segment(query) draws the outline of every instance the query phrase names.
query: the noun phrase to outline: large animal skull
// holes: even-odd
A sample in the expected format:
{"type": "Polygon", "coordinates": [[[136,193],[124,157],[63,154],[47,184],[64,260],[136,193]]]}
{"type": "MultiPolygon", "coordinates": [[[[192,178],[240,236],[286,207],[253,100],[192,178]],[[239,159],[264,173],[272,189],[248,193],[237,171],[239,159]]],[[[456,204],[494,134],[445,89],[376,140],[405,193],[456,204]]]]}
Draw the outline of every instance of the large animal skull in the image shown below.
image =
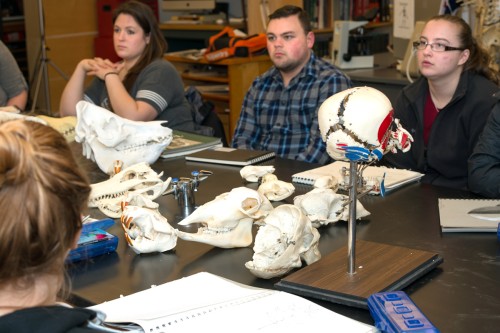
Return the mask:
{"type": "Polygon", "coordinates": [[[121,217],[121,221],[125,234],[126,241],[133,250],[137,253],[165,252],[175,247],[177,242],[177,230],[170,226],[166,218],[161,215],[158,211],[136,206],[126,206],[121,217]]]}
{"type": "Polygon", "coordinates": [[[324,101],[320,107],[318,114],[319,126],[323,141],[327,144],[327,153],[336,160],[354,160],[346,154],[346,149],[359,148],[367,152],[363,159],[368,162],[381,159],[384,154],[390,151],[396,152],[396,147],[404,152],[409,150],[413,139],[409,133],[401,127],[398,120],[393,118],[393,110],[389,99],[382,93],[374,88],[366,87],[355,87],[335,94],[324,101]],[[390,127],[395,127],[393,132],[390,127]]]}
{"type": "Polygon", "coordinates": [[[150,164],[155,162],[173,138],[171,129],[162,125],[163,121],[151,121],[147,122],[127,120],[103,108],[85,101],[79,101],[76,106],[77,120],[75,140],[82,143],[83,154],[88,158],[96,162],[100,169],[105,173],[112,174],[114,161],[121,159],[126,167],[142,162],[150,164]]]}
{"type": "Polygon", "coordinates": [[[122,212],[122,202],[127,201],[127,193],[131,191],[135,191],[137,195],[141,195],[152,201],[164,193],[168,190],[171,179],[170,177],[165,181],[160,180],[163,173],[158,174],[146,163],[139,163],[122,170],[108,180],[91,185],[92,189],[90,194],[88,203],[89,207],[96,207],[103,213],[112,218],[117,218],[121,216],[122,212]]]}
{"type": "MultiPolygon", "coordinates": [[[[318,227],[342,220],[347,221],[349,217],[349,197],[345,195],[336,193],[332,189],[316,188],[307,193],[294,197],[294,205],[300,208],[310,219],[314,227],[318,227]]],[[[370,215],[370,214],[357,199],[356,206],[356,218],[358,219],[370,215]]]]}
{"type": "Polygon", "coordinates": [[[294,185],[291,183],[282,181],[278,179],[276,175],[272,174],[267,174],[262,177],[261,184],[259,185],[258,192],[266,197],[269,201],[280,201],[285,199],[294,193],[295,189],[294,185]]]}
{"type": "Polygon", "coordinates": [[[252,260],[244,264],[255,276],[267,279],[284,275],[294,268],[302,266],[302,259],[306,264],[310,264],[322,258],[318,248],[320,235],[316,228],[312,227],[311,222],[305,214],[297,207],[293,205],[285,204],[277,207],[264,219],[265,224],[259,228],[253,249],[254,253],[252,260]]]}
{"type": "Polygon", "coordinates": [[[179,238],[189,241],[194,241],[203,243],[222,248],[246,247],[250,245],[253,239],[252,232],[252,228],[253,222],[266,216],[273,208],[270,202],[256,191],[252,189],[244,187],[239,187],[218,196],[213,200],[206,203],[198,208],[188,217],[178,223],[178,225],[185,226],[195,223],[200,223],[204,226],[199,228],[197,233],[190,233],[179,230],[179,238]]]}

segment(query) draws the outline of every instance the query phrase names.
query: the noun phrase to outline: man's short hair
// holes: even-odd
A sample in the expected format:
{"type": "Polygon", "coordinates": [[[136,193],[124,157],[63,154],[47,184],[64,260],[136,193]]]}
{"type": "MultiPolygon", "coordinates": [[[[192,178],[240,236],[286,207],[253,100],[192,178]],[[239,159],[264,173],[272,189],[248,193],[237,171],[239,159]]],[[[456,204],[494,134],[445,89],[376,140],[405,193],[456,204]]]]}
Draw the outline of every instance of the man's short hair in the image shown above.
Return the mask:
{"type": "Polygon", "coordinates": [[[306,34],[312,31],[311,23],[308,14],[300,7],[292,5],[286,5],[280,8],[279,8],[269,15],[269,21],[275,19],[286,18],[294,15],[298,15],[297,16],[304,30],[305,34],[306,34]]]}

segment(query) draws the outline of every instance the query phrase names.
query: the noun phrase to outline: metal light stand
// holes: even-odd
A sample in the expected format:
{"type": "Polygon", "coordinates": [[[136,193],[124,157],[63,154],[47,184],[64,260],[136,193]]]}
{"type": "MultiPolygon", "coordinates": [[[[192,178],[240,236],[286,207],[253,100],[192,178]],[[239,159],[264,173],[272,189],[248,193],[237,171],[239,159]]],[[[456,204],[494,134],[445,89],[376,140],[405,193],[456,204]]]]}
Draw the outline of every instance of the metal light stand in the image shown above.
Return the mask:
{"type": "Polygon", "coordinates": [[[285,277],[274,286],[278,289],[304,296],[367,309],[367,300],[369,296],[377,292],[399,290],[403,288],[440,264],[443,260],[438,254],[426,251],[361,240],[356,241],[356,226],[357,200],[373,190],[365,186],[362,169],[358,170],[359,163],[367,162],[362,159],[349,159],[349,199],[348,236],[347,245],[325,256],[319,260],[285,277]],[[346,269],[345,264],[346,250],[348,259],[346,269]],[[356,272],[356,259],[360,263],[356,272]]]}
{"type": "Polygon", "coordinates": [[[43,77],[44,83],[44,89],[46,105],[48,113],[51,114],[52,113],[50,97],[50,93],[48,75],[48,70],[47,65],[50,65],[67,81],[69,78],[62,70],[47,57],[47,50],[45,34],[45,27],[43,5],[43,0],[38,0],[39,28],[40,28],[41,44],[40,57],[37,68],[38,72],[37,76],[35,76],[36,80],[36,84],[32,104],[32,108],[31,112],[34,112],[37,103],[41,82],[43,77]]]}

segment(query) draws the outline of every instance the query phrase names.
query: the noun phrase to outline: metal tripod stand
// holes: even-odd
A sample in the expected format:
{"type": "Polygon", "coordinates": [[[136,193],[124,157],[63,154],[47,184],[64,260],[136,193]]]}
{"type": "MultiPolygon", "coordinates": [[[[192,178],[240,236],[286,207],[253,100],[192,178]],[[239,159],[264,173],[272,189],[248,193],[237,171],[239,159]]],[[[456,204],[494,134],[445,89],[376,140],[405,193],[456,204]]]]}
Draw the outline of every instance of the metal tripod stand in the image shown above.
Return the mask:
{"type": "Polygon", "coordinates": [[[44,85],[44,89],[47,112],[50,114],[52,113],[50,97],[50,93],[48,75],[48,65],[52,66],[67,82],[69,78],[60,68],[47,57],[47,50],[45,34],[45,27],[43,5],[43,0],[38,0],[38,4],[39,24],[41,41],[40,58],[35,69],[36,76],[33,77],[36,79],[36,84],[32,101],[32,107],[31,112],[34,112],[37,102],[40,90],[40,86],[43,78],[44,85]]]}

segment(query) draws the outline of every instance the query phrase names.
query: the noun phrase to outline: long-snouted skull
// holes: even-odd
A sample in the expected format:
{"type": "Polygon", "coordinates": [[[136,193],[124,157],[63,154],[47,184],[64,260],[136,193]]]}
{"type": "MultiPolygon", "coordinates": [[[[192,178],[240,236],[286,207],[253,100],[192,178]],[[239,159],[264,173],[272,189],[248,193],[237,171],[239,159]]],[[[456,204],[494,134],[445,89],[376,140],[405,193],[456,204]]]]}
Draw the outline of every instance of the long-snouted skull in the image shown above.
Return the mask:
{"type": "Polygon", "coordinates": [[[195,223],[203,224],[196,233],[190,233],[179,230],[178,232],[179,238],[189,241],[194,241],[211,245],[217,247],[224,248],[247,247],[253,242],[252,227],[254,221],[265,217],[273,208],[270,202],[256,191],[252,189],[244,187],[239,187],[218,196],[213,200],[206,203],[198,208],[189,216],[177,224],[185,226],[195,223]]]}
{"type": "Polygon", "coordinates": [[[320,235],[316,228],[312,227],[311,222],[307,217],[298,207],[288,204],[277,206],[264,220],[265,224],[259,228],[253,249],[254,253],[252,260],[244,264],[255,276],[266,279],[284,275],[294,268],[301,267],[303,260],[306,264],[310,264],[322,258],[318,248],[320,235]]]}
{"type": "MultiPolygon", "coordinates": [[[[347,221],[349,217],[349,197],[346,195],[335,193],[332,189],[316,188],[307,193],[294,197],[294,205],[300,208],[309,218],[313,226],[317,228],[321,226],[340,221],[340,220],[347,221]]],[[[359,219],[371,214],[365,209],[358,199],[356,205],[356,218],[359,219]]]]}
{"type": "Polygon", "coordinates": [[[285,199],[290,196],[294,193],[295,189],[294,185],[291,183],[279,180],[276,175],[272,174],[267,174],[262,177],[262,181],[257,191],[271,201],[280,201],[285,199]]]}
{"type": "Polygon", "coordinates": [[[171,128],[162,126],[163,121],[134,121],[123,118],[103,108],[88,102],[81,101],[76,104],[77,120],[75,140],[82,143],[83,156],[96,162],[100,169],[105,173],[112,174],[114,162],[118,160],[123,161],[123,166],[127,167],[142,162],[152,164],[157,160],[164,149],[173,139],[171,128]]]}
{"type": "Polygon", "coordinates": [[[139,163],[122,170],[106,181],[90,185],[92,189],[89,197],[88,206],[93,208],[97,208],[107,216],[113,218],[119,218],[122,213],[122,202],[127,201],[127,194],[133,191],[149,200],[153,200],[166,192],[169,186],[171,180],[170,176],[166,181],[161,180],[162,173],[158,174],[146,163],[139,163]]]}
{"type": "Polygon", "coordinates": [[[177,243],[177,232],[158,211],[136,206],[126,206],[121,217],[121,223],[125,233],[126,240],[130,247],[138,254],[143,253],[164,252],[174,248],[177,243]]]}
{"type": "Polygon", "coordinates": [[[365,161],[372,161],[381,159],[384,154],[390,151],[395,153],[397,148],[405,152],[409,150],[413,139],[409,133],[400,126],[399,120],[393,118],[393,109],[389,99],[381,92],[373,88],[367,87],[355,87],[336,93],[325,100],[320,107],[318,113],[319,126],[323,141],[326,142],[327,152],[333,159],[348,161],[353,159],[346,157],[346,148],[354,147],[366,150],[367,154],[365,161]]]}

